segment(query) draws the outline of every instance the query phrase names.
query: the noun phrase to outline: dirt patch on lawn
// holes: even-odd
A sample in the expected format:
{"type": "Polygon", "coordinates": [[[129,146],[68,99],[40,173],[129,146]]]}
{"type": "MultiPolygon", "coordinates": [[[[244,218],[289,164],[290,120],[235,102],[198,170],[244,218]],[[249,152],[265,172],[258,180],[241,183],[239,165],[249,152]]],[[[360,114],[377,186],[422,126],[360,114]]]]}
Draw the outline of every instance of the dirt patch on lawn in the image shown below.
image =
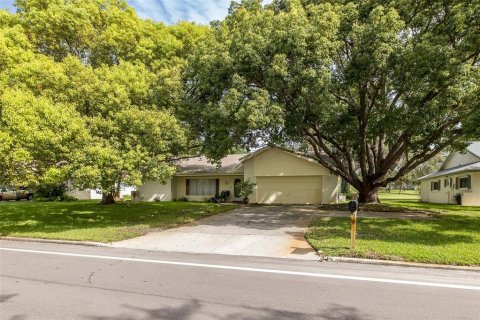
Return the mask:
{"type": "MultiPolygon", "coordinates": [[[[405,212],[426,213],[435,213],[428,210],[424,210],[412,208],[404,207],[393,207],[389,205],[380,203],[378,204],[359,204],[359,211],[363,211],[386,212],[405,212]]],[[[348,204],[323,204],[319,206],[319,209],[324,210],[348,211],[348,204]]]]}
{"type": "MultiPolygon", "coordinates": [[[[366,259],[379,260],[385,260],[402,262],[406,259],[400,256],[391,255],[379,254],[375,252],[371,251],[365,252],[363,253],[351,251],[346,253],[340,254],[338,255],[339,257],[352,258],[366,259]]],[[[319,253],[320,256],[324,258],[324,259],[329,257],[319,253]]]]}
{"type": "MultiPolygon", "coordinates": [[[[438,213],[433,211],[406,207],[393,207],[387,204],[383,204],[379,203],[380,204],[359,204],[359,211],[368,212],[383,212],[406,213],[419,213],[431,215],[437,215],[438,213]]],[[[322,210],[348,211],[348,204],[343,203],[341,204],[325,204],[319,205],[319,209],[322,210]]]]}
{"type": "MultiPolygon", "coordinates": [[[[359,218],[375,218],[398,219],[427,220],[433,220],[440,219],[439,214],[434,212],[417,210],[419,211],[379,211],[365,210],[359,209],[357,216],[359,218]]],[[[324,209],[321,207],[319,210],[319,217],[350,217],[350,212],[346,210],[324,209]]]]}

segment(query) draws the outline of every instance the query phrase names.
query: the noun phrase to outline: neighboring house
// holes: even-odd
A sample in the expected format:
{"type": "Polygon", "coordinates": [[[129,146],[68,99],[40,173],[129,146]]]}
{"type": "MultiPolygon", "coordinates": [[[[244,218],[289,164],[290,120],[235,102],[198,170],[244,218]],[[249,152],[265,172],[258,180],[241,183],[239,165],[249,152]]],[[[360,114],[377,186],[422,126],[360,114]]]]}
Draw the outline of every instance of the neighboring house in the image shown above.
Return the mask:
{"type": "Polygon", "coordinates": [[[456,152],[451,152],[437,173],[436,172],[418,179],[421,183],[421,199],[423,202],[440,203],[455,203],[459,202],[463,205],[480,206],[480,141],[471,143],[468,147],[466,153],[456,152]]]}
{"type": "Polygon", "coordinates": [[[141,201],[167,201],[186,198],[191,201],[203,201],[214,196],[222,191],[230,191],[230,201],[241,201],[237,186],[241,181],[249,181],[256,185],[255,192],[249,199],[249,203],[270,204],[308,204],[337,203],[340,186],[340,178],[312,159],[287,150],[275,147],[265,147],[248,154],[235,154],[229,155],[222,159],[219,166],[209,163],[206,157],[197,157],[179,162],[177,172],[174,177],[164,183],[157,181],[150,181],[139,187],[137,199],[141,201]]]}
{"type": "Polygon", "coordinates": [[[102,194],[97,190],[91,189],[78,190],[80,189],[73,189],[66,192],[67,195],[77,199],[82,200],[100,199],[102,198],[102,194]]]}
{"type": "MultiPolygon", "coordinates": [[[[81,200],[85,200],[102,199],[102,194],[100,190],[90,189],[78,190],[80,189],[74,189],[67,191],[66,194],[77,199],[81,200]]],[[[120,191],[120,195],[122,199],[126,194],[130,196],[135,189],[134,187],[125,186],[121,186],[120,191]]]]}

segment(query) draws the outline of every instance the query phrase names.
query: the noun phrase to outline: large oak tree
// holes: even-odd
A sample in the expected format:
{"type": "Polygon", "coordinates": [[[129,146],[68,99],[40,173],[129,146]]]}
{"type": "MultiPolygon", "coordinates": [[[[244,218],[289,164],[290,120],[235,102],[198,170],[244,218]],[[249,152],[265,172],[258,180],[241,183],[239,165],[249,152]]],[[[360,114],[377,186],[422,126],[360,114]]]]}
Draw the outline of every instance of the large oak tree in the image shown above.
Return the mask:
{"type": "Polygon", "coordinates": [[[253,146],[257,141],[279,143],[292,142],[309,145],[308,155],[340,176],[358,190],[361,202],[376,202],[379,188],[397,180],[446,148],[463,146],[478,129],[477,123],[479,111],[480,2],[476,0],[391,0],[346,1],[336,0],[274,0],[272,4],[262,5],[260,0],[247,0],[233,4],[225,20],[213,24],[214,33],[199,50],[185,76],[187,105],[185,117],[204,142],[204,151],[215,160],[237,145],[253,146]]]}

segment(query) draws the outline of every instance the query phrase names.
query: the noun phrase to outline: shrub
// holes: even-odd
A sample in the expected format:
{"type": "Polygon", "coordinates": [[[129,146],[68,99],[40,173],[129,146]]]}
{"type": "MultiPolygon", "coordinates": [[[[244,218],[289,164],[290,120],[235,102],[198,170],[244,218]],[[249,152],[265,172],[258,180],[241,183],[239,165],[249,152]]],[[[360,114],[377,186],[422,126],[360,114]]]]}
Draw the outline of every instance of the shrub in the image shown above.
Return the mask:
{"type": "Polygon", "coordinates": [[[255,189],[255,184],[250,182],[249,180],[245,181],[244,181],[238,184],[239,192],[239,193],[242,197],[244,200],[244,202],[248,202],[248,199],[250,195],[252,195],[255,189]]]}
{"type": "Polygon", "coordinates": [[[34,195],[36,201],[73,201],[77,200],[77,199],[66,194],[67,187],[63,182],[58,184],[43,184],[37,187],[34,195]]]}
{"type": "Polygon", "coordinates": [[[67,195],[64,194],[64,195],[56,197],[43,197],[35,196],[34,199],[37,202],[52,202],[59,201],[66,202],[77,201],[78,199],[74,197],[67,195]]]}
{"type": "Polygon", "coordinates": [[[223,190],[225,191],[221,191],[219,195],[217,197],[216,196],[217,202],[221,203],[226,201],[230,196],[230,191],[228,190],[223,190]]]}

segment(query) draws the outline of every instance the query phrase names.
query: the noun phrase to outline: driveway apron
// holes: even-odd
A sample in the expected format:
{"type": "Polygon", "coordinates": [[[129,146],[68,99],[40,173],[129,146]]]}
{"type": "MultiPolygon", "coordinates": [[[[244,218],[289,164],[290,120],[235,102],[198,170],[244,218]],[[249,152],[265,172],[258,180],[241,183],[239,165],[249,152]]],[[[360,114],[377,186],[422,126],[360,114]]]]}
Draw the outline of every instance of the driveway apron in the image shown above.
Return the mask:
{"type": "Polygon", "coordinates": [[[152,232],[144,236],[127,240],[112,243],[112,247],[118,247],[178,252],[255,256],[312,260],[318,260],[318,256],[308,243],[304,236],[309,224],[319,213],[318,209],[312,206],[254,206],[239,208],[220,214],[202,219],[189,224],[159,232],[152,232]]]}

